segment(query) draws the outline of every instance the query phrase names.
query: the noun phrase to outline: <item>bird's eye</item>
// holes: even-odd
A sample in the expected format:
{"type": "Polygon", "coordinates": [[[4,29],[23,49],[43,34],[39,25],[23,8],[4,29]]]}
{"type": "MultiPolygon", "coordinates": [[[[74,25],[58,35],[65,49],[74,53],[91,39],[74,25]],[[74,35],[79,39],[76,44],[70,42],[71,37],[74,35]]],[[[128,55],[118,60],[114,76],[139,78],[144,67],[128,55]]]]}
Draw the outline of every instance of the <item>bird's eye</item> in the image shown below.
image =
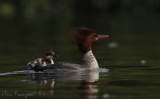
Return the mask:
{"type": "Polygon", "coordinates": [[[98,37],[99,34],[95,33],[95,37],[98,37]]]}

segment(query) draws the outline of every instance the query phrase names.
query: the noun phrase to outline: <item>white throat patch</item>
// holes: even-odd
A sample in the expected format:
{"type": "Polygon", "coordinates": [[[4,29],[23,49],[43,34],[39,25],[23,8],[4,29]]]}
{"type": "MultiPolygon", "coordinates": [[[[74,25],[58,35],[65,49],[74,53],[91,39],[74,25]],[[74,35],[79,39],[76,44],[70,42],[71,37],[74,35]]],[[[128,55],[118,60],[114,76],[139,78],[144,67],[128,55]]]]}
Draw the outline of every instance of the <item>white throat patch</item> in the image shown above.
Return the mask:
{"type": "Polygon", "coordinates": [[[50,55],[45,58],[49,59],[52,59],[54,57],[50,55]]]}
{"type": "Polygon", "coordinates": [[[82,67],[84,64],[85,67],[94,68],[99,68],[97,61],[92,52],[93,51],[90,51],[82,55],[82,62],[81,60],[82,67]]]}
{"type": "Polygon", "coordinates": [[[95,38],[95,41],[99,39],[97,38],[95,38]]]}

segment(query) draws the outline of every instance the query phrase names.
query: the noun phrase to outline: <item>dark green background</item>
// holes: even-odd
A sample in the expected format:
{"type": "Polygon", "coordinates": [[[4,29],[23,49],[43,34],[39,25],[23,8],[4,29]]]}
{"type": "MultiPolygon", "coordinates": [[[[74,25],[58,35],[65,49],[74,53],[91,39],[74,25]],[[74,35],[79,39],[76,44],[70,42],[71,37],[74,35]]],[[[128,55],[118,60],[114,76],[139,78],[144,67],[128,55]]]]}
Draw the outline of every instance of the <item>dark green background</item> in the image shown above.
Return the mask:
{"type": "MultiPolygon", "coordinates": [[[[104,93],[107,93],[111,96],[108,98],[129,99],[129,98],[136,99],[159,99],[159,93],[160,82],[159,78],[160,74],[160,47],[159,43],[160,31],[160,0],[1,0],[0,3],[0,68],[1,66],[0,72],[10,72],[25,69],[27,63],[37,57],[43,57],[46,51],[51,50],[56,51],[54,52],[60,56],[53,60],[56,62],[61,61],[78,63],[80,59],[80,55],[77,47],[70,34],[70,30],[75,27],[84,26],[94,29],[98,34],[107,34],[111,37],[107,39],[97,41],[93,43],[93,52],[98,61],[101,68],[106,68],[111,71],[108,73],[100,73],[100,78],[99,82],[105,82],[105,84],[98,86],[99,92],[97,95],[101,99],[104,93]],[[114,48],[108,46],[113,43],[119,45],[114,48]],[[141,64],[142,59],[147,63],[141,64]]],[[[66,95],[71,94],[75,91],[73,89],[68,92],[67,88],[71,88],[79,85],[78,81],[72,81],[57,85],[56,89],[45,89],[44,87],[40,88],[37,86],[27,85],[19,81],[27,79],[26,76],[11,76],[1,77],[0,83],[1,93],[5,90],[10,91],[19,90],[17,91],[31,92],[31,90],[37,91],[40,90],[44,92],[47,90],[53,90],[57,92],[57,94],[51,98],[55,97],[56,99],[61,98],[62,95],[69,99],[74,97],[75,93],[72,95],[66,95]],[[73,87],[68,85],[73,84],[73,87]]]]}

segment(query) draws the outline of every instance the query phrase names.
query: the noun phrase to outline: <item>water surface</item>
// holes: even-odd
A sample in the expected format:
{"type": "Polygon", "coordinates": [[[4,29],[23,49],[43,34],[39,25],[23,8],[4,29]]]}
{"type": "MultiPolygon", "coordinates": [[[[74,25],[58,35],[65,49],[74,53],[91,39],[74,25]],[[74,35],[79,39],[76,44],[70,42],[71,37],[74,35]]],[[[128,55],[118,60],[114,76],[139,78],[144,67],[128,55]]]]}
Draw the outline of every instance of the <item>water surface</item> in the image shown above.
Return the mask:
{"type": "Polygon", "coordinates": [[[3,99],[14,99],[12,98],[21,99],[26,97],[29,99],[42,98],[59,99],[100,99],[159,99],[160,81],[159,77],[160,75],[160,53],[159,38],[160,36],[159,31],[160,23],[159,17],[155,16],[138,17],[134,16],[125,16],[125,18],[120,15],[118,16],[103,16],[95,18],[95,23],[97,23],[94,28],[99,34],[108,34],[110,38],[102,40],[97,41],[93,43],[93,52],[99,63],[99,65],[102,69],[102,71],[94,73],[82,74],[81,73],[69,74],[52,75],[48,74],[40,74],[30,75],[23,72],[27,63],[31,60],[37,57],[43,56],[44,53],[49,50],[54,50],[56,54],[58,54],[60,58],[55,59],[54,58],[55,62],[63,61],[75,63],[78,63],[80,59],[80,55],[75,43],[71,39],[69,32],[71,28],[71,24],[62,29],[63,26],[59,26],[59,28],[55,28],[54,33],[52,27],[47,25],[29,26],[25,27],[16,25],[20,27],[19,31],[15,25],[12,29],[6,31],[11,32],[20,31],[9,37],[5,33],[1,39],[3,42],[7,42],[7,45],[1,42],[0,44],[1,48],[0,64],[1,68],[0,73],[0,97],[3,99]],[[103,68],[109,69],[109,72],[104,72],[103,68]],[[18,34],[20,36],[14,36],[18,34]],[[9,40],[4,38],[9,38],[9,40]]]}

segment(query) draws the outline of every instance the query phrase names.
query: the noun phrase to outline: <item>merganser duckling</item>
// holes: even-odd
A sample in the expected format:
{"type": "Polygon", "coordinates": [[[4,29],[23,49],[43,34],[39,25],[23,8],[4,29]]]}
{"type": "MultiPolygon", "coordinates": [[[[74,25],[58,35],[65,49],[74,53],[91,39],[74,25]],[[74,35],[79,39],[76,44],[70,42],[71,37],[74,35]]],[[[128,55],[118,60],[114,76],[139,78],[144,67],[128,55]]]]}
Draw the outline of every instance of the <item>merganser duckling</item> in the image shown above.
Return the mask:
{"type": "Polygon", "coordinates": [[[36,71],[42,71],[48,69],[70,69],[77,70],[86,69],[90,69],[99,68],[98,63],[92,52],[92,42],[98,40],[98,39],[107,38],[110,36],[106,35],[101,35],[97,34],[94,30],[84,27],[80,27],[78,28],[74,28],[71,32],[73,38],[77,44],[79,49],[81,53],[81,60],[80,64],[76,64],[63,62],[58,62],[54,64],[40,68],[33,69],[36,71]]]}
{"type": "Polygon", "coordinates": [[[48,51],[48,53],[47,51],[44,58],[38,58],[32,61],[27,64],[27,69],[31,70],[32,69],[38,68],[39,67],[43,67],[49,65],[54,64],[54,60],[53,62],[52,58],[57,57],[59,56],[57,55],[52,51],[48,51]]]}

